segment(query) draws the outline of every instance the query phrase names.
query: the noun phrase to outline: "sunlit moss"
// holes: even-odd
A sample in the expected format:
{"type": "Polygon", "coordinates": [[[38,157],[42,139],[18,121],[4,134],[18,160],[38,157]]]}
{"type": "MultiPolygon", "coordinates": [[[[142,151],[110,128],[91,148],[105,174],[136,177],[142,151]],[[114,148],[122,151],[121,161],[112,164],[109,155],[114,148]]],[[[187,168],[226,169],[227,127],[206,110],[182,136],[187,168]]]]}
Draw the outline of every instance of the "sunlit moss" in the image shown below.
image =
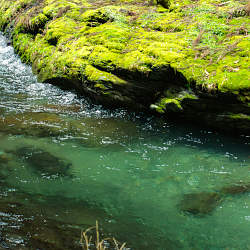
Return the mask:
{"type": "Polygon", "coordinates": [[[107,87],[113,88],[111,83],[116,84],[126,84],[126,81],[123,80],[111,74],[104,71],[99,70],[96,68],[90,65],[87,65],[85,69],[85,73],[89,80],[96,83],[95,86],[96,87],[104,89],[107,89],[107,87]],[[106,86],[104,85],[107,84],[106,86]]]}
{"type": "Polygon", "coordinates": [[[85,0],[77,0],[71,1],[47,0],[39,2],[30,0],[24,0],[8,1],[0,0],[0,29],[5,30],[11,30],[15,49],[20,54],[23,61],[31,63],[34,71],[42,81],[55,78],[69,79],[68,84],[76,80],[89,87],[100,90],[99,94],[112,95],[108,90],[120,86],[124,86],[118,90],[126,95],[130,95],[131,82],[135,85],[139,85],[141,89],[150,89],[152,95],[149,99],[158,112],[166,112],[171,109],[175,112],[185,111],[184,98],[178,96],[183,89],[190,90],[198,97],[201,92],[209,96],[233,96],[242,105],[248,106],[249,102],[250,91],[249,76],[249,19],[243,12],[239,15],[234,14],[239,10],[243,10],[247,1],[202,0],[195,1],[187,0],[182,1],[174,0],[164,2],[160,1],[132,1],[127,0],[115,2],[104,1],[99,3],[89,3],[85,0]],[[169,96],[165,89],[180,86],[177,96],[169,96]]]}

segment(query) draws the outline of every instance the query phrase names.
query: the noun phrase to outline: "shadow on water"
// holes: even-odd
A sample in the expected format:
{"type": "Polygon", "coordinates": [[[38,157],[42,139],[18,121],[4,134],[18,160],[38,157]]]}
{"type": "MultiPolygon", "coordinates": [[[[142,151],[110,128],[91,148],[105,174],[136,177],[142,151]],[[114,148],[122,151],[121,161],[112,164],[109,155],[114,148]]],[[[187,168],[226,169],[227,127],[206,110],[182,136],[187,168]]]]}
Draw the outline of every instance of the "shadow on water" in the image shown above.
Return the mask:
{"type": "Polygon", "coordinates": [[[22,64],[11,47],[7,46],[4,38],[0,35],[0,218],[0,249],[81,249],[79,243],[81,230],[94,225],[97,219],[100,223],[104,236],[113,236],[133,249],[144,250],[193,249],[248,249],[250,245],[249,235],[250,223],[250,170],[249,137],[232,138],[195,127],[178,125],[140,114],[130,114],[123,110],[109,111],[90,103],[71,92],[66,92],[48,84],[38,83],[30,68],[22,64]]]}

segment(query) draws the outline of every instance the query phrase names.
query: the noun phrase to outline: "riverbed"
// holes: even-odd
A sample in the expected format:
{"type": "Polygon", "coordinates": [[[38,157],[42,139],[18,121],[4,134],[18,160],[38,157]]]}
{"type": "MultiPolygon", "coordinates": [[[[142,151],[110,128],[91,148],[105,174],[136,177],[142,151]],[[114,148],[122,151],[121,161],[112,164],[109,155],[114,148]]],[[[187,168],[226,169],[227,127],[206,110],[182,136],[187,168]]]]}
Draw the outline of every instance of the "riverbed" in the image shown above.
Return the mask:
{"type": "Polygon", "coordinates": [[[0,34],[0,218],[0,248],[19,249],[81,249],[80,238],[81,231],[95,224],[97,219],[105,236],[115,236],[120,242],[127,242],[128,249],[141,250],[193,249],[250,249],[250,137],[246,135],[231,137],[205,129],[160,119],[141,113],[134,113],[123,110],[108,110],[87,100],[73,92],[62,90],[55,86],[38,82],[30,67],[22,63],[4,37],[0,34]]]}

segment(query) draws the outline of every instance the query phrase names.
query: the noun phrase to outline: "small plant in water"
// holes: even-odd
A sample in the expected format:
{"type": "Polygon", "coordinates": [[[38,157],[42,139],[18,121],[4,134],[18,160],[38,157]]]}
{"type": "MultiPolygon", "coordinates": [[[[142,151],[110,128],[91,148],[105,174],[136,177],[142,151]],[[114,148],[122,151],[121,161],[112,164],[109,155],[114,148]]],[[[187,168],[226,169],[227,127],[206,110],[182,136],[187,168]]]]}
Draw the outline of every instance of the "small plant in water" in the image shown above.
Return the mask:
{"type": "Polygon", "coordinates": [[[107,238],[101,239],[99,230],[98,221],[96,221],[96,226],[91,227],[82,232],[81,235],[80,243],[83,249],[86,250],[95,250],[93,249],[100,250],[110,249],[119,250],[128,250],[128,248],[125,248],[126,243],[121,244],[114,238],[107,238]],[[91,234],[93,234],[93,230],[95,230],[95,237],[96,239],[94,240],[91,234]]]}

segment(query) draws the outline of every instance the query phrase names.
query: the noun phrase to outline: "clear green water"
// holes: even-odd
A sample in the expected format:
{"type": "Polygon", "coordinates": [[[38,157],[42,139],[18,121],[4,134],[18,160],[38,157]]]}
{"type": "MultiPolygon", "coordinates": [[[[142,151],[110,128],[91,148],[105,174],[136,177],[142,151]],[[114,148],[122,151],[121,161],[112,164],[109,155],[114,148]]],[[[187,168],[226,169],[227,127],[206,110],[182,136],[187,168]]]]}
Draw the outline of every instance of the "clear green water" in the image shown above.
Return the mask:
{"type": "MultiPolygon", "coordinates": [[[[195,215],[180,210],[180,203],[185,194],[205,192],[220,192],[223,188],[241,183],[250,184],[250,156],[249,137],[243,135],[238,138],[232,138],[210,132],[201,128],[175,124],[138,114],[130,114],[123,110],[109,111],[89,103],[75,94],[63,91],[51,85],[38,83],[28,67],[22,64],[11,47],[7,47],[4,38],[0,35],[0,116],[2,121],[9,120],[4,126],[0,127],[0,154],[8,158],[7,162],[0,164],[1,183],[0,187],[1,195],[13,202],[22,194],[28,194],[34,197],[33,201],[26,200],[28,208],[35,199],[45,216],[64,223],[82,225],[93,225],[97,218],[106,233],[114,235],[121,241],[126,241],[131,248],[140,250],[191,249],[250,249],[250,192],[233,195],[223,195],[223,200],[209,214],[195,215]],[[32,150],[43,150],[72,164],[64,175],[39,171],[26,162],[25,156],[14,152],[23,147],[28,147],[32,150]],[[28,118],[39,113],[45,113],[48,120],[44,122],[28,118]],[[22,121],[22,126],[17,122],[18,119],[22,121]]],[[[18,244],[23,241],[16,233],[8,242],[18,244]]],[[[1,230],[11,226],[0,219],[1,230]]]]}

